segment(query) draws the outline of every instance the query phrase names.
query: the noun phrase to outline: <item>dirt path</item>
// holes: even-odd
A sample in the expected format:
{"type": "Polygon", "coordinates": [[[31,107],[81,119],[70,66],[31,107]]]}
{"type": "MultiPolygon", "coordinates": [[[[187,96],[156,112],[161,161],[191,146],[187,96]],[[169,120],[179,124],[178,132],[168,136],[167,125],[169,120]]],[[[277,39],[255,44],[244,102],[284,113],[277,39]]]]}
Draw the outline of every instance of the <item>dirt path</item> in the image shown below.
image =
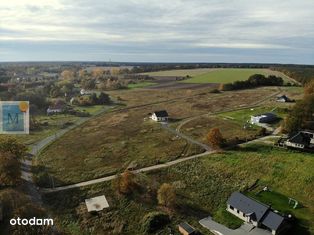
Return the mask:
{"type": "MultiPolygon", "coordinates": [[[[116,175],[113,175],[109,176],[96,179],[82,182],[70,185],[57,187],[55,188],[42,188],[39,190],[43,193],[50,193],[62,191],[81,187],[95,184],[110,181],[116,178],[118,176],[116,175]]],[[[199,158],[210,154],[215,153],[215,151],[206,151],[206,152],[188,157],[179,159],[162,164],[159,164],[147,167],[132,171],[132,172],[136,174],[144,172],[147,172],[160,169],[169,167],[179,163],[193,159],[199,158]]]]}
{"type": "Polygon", "coordinates": [[[189,118],[180,123],[176,129],[177,132],[180,132],[180,130],[182,127],[183,126],[189,122],[199,118],[202,117],[207,117],[218,114],[234,111],[238,111],[250,108],[254,108],[257,107],[264,102],[275,96],[279,95],[282,91],[279,86],[278,88],[277,86],[278,91],[274,93],[269,96],[267,96],[261,100],[258,101],[250,105],[247,105],[239,108],[229,109],[223,111],[217,112],[208,112],[210,113],[194,116],[189,118]]]}
{"type": "Polygon", "coordinates": [[[34,203],[38,203],[39,205],[43,205],[42,197],[34,181],[32,170],[32,165],[34,155],[35,156],[43,149],[48,145],[56,140],[62,136],[69,131],[79,126],[85,122],[96,116],[100,115],[105,112],[112,107],[108,106],[110,107],[106,107],[93,115],[89,117],[82,117],[78,120],[72,125],[67,128],[58,131],[54,134],[43,139],[30,146],[29,152],[25,155],[21,161],[21,177],[24,183],[21,187],[22,187],[25,192],[29,195],[31,199],[34,203]]]}

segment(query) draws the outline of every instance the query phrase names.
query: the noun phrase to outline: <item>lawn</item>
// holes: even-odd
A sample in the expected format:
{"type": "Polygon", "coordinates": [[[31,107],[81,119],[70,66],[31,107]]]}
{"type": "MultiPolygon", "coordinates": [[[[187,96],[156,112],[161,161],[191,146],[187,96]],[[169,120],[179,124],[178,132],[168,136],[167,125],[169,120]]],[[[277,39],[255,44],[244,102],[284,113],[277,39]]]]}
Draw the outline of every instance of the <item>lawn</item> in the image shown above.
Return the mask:
{"type": "Polygon", "coordinates": [[[127,85],[128,89],[143,88],[149,86],[151,86],[156,84],[158,83],[150,82],[139,82],[141,83],[129,84],[127,85]]]}
{"type": "Polygon", "coordinates": [[[207,143],[206,136],[210,130],[210,129],[214,128],[218,128],[227,142],[227,144],[231,144],[233,142],[237,140],[244,140],[242,141],[253,139],[259,134],[261,128],[256,126],[252,126],[251,128],[245,129],[243,128],[243,124],[237,122],[227,117],[213,116],[208,117],[201,117],[193,120],[187,123],[181,127],[181,132],[187,135],[204,143],[207,143]]]}
{"type": "MultiPolygon", "coordinates": [[[[218,116],[224,118],[232,120],[242,125],[249,121],[252,115],[257,115],[269,112],[271,112],[275,113],[278,117],[283,118],[284,118],[285,115],[287,115],[287,110],[286,110],[282,108],[273,107],[265,106],[260,106],[262,107],[257,107],[245,109],[218,114],[218,116]]],[[[277,104],[280,105],[280,104],[281,103],[277,104]]]]}
{"type": "MultiPolygon", "coordinates": [[[[300,222],[291,234],[306,235],[314,233],[314,174],[312,170],[314,166],[314,158],[312,154],[295,152],[268,146],[252,144],[242,148],[189,161],[164,169],[136,176],[138,181],[142,188],[139,192],[135,192],[132,197],[123,197],[118,195],[110,182],[54,194],[47,195],[45,199],[58,219],[57,221],[68,231],[79,228],[86,231],[86,234],[111,234],[115,231],[121,234],[142,234],[141,229],[142,219],[147,212],[163,210],[156,203],[156,191],[163,182],[171,183],[176,188],[177,200],[177,207],[171,214],[171,222],[168,226],[177,232],[177,224],[185,220],[204,234],[210,234],[208,230],[204,229],[198,224],[198,220],[210,215],[223,221],[230,226],[238,226],[238,221],[234,219],[228,221],[228,215],[221,216],[222,210],[226,205],[226,201],[232,192],[247,189],[256,183],[267,186],[279,194],[297,199],[304,207],[296,209],[292,212],[300,222]],[[91,215],[87,213],[84,204],[84,198],[105,194],[109,202],[110,208],[97,215],[91,215]]],[[[169,230],[165,228],[158,234],[169,234],[169,230]]]]}
{"type": "MultiPolygon", "coordinates": [[[[181,82],[188,83],[231,83],[235,81],[240,81],[247,80],[251,75],[256,74],[262,74],[266,76],[271,75],[281,75],[274,71],[267,69],[231,69],[227,68],[229,69],[220,69],[214,70],[201,74],[196,75],[189,79],[183,81],[181,82]]],[[[282,75],[282,76],[286,81],[286,76],[282,75]]]]}

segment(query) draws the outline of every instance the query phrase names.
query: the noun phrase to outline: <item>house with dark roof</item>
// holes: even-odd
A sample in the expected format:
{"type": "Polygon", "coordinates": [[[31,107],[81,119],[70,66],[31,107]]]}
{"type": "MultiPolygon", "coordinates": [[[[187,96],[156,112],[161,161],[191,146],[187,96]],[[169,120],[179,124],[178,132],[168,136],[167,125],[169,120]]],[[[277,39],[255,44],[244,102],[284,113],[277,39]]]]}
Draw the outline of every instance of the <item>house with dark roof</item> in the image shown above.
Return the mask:
{"type": "Polygon", "coordinates": [[[285,231],[289,228],[288,224],[285,218],[279,214],[275,213],[270,206],[266,205],[255,200],[239,192],[234,192],[229,198],[227,202],[227,210],[231,213],[244,221],[253,225],[253,226],[263,228],[270,231],[274,235],[280,234],[285,231]]]}
{"type": "Polygon", "coordinates": [[[289,102],[294,102],[294,100],[292,100],[285,95],[281,95],[283,96],[278,96],[276,99],[277,102],[284,102],[282,103],[289,102]]]}
{"type": "Polygon", "coordinates": [[[167,122],[168,120],[169,115],[168,114],[166,110],[160,110],[162,111],[157,111],[153,112],[150,118],[155,121],[160,122],[167,122]]]}
{"type": "Polygon", "coordinates": [[[278,120],[279,119],[277,115],[273,113],[265,113],[263,114],[251,116],[251,124],[267,123],[268,124],[272,123],[278,120]]]}
{"type": "Polygon", "coordinates": [[[183,222],[178,225],[179,232],[183,235],[191,235],[196,234],[196,231],[192,226],[185,222],[183,222]]]}
{"type": "Polygon", "coordinates": [[[309,131],[299,131],[298,133],[292,136],[285,141],[284,144],[287,147],[302,149],[314,149],[314,133],[309,131]]]}

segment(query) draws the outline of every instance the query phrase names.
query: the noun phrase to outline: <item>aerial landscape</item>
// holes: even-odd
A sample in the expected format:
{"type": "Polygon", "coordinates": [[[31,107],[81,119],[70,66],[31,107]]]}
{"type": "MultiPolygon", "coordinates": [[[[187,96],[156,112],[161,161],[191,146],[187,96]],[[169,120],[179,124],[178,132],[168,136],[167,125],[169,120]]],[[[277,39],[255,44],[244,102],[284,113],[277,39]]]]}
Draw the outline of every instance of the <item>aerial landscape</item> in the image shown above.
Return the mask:
{"type": "Polygon", "coordinates": [[[314,3],[306,0],[271,1],[179,0],[170,1],[140,0],[115,1],[63,0],[14,0],[1,4],[0,48],[0,235],[108,235],[112,234],[143,235],[147,234],[172,235],[309,235],[314,234],[314,50],[313,41],[314,3]]]}

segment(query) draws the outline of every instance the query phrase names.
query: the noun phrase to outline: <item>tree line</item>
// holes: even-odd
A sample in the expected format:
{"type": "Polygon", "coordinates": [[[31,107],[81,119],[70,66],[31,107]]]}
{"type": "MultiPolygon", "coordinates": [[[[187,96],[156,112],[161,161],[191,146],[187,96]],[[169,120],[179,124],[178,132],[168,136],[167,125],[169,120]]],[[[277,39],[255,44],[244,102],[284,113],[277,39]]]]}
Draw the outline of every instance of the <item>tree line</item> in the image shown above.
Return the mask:
{"type": "Polygon", "coordinates": [[[273,75],[269,75],[267,78],[265,75],[259,74],[254,74],[247,79],[249,80],[241,81],[236,81],[232,83],[221,84],[220,86],[220,90],[225,91],[236,90],[252,88],[263,86],[281,86],[285,83],[281,77],[278,77],[273,75]]]}

